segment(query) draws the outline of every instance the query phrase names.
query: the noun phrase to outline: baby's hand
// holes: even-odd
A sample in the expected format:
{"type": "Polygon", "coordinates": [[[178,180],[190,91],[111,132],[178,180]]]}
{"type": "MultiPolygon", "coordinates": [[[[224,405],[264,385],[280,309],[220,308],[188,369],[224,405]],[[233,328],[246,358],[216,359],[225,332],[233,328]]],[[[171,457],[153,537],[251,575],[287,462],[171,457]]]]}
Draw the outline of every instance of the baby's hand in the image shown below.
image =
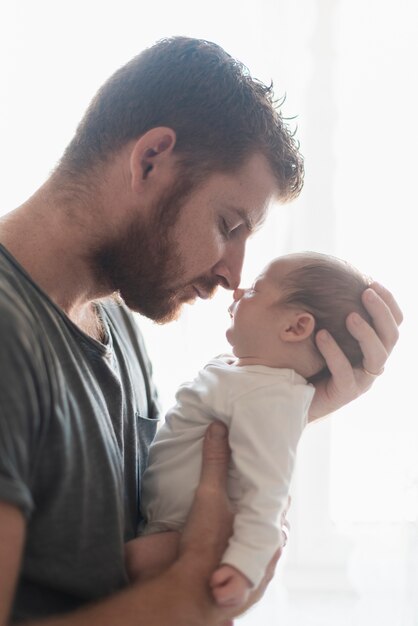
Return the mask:
{"type": "Polygon", "coordinates": [[[247,601],[252,586],[248,578],[232,566],[227,565],[223,565],[215,571],[210,580],[210,584],[214,598],[219,606],[239,606],[243,604],[247,601]]]}

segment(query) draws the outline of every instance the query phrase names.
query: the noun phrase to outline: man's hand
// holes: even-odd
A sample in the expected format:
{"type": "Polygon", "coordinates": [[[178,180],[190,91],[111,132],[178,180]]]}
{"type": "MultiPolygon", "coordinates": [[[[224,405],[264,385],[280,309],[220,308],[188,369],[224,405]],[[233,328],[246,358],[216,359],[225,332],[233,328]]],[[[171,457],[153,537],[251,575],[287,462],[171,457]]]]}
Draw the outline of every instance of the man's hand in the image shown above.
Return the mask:
{"type": "Polygon", "coordinates": [[[26,525],[24,517],[21,511],[8,503],[0,502],[0,626],[4,626],[7,622],[8,616],[11,610],[22,555],[26,532],[26,525]]]}
{"type": "Polygon", "coordinates": [[[227,493],[227,478],[230,455],[227,436],[228,432],[224,424],[220,422],[214,422],[207,430],[203,446],[202,469],[200,482],[196,492],[194,502],[181,538],[179,551],[180,555],[172,569],[185,572],[190,581],[199,579],[204,582],[200,586],[201,597],[200,601],[204,607],[204,611],[211,616],[207,623],[219,624],[226,615],[215,604],[210,591],[209,580],[213,572],[218,566],[232,531],[233,523],[233,517],[232,510],[227,493]]]}
{"type": "MultiPolygon", "coordinates": [[[[209,581],[213,572],[217,569],[233,528],[233,515],[226,489],[229,458],[229,449],[227,443],[227,428],[220,422],[216,422],[209,427],[205,438],[201,479],[189,517],[180,542],[180,559],[173,565],[173,569],[180,566],[191,581],[195,577],[205,578],[206,584],[201,600],[209,619],[204,624],[218,624],[222,626],[232,626],[232,619],[246,611],[262,597],[274,574],[276,565],[282,553],[282,548],[277,550],[268,566],[264,577],[257,589],[252,590],[245,605],[228,609],[217,606],[214,601],[209,586],[209,581]]],[[[286,543],[289,525],[286,519],[286,514],[290,504],[290,497],[287,506],[282,516],[282,528],[285,528],[283,546],[286,543]]]]}
{"type": "Polygon", "coordinates": [[[324,358],[331,373],[331,377],[318,383],[316,387],[316,392],[310,408],[309,421],[322,417],[334,411],[347,404],[368,390],[376,377],[382,373],[387,359],[398,339],[398,326],[402,323],[403,315],[392,294],[378,283],[373,283],[363,294],[363,303],[372,318],[374,329],[355,313],[351,313],[347,319],[347,327],[350,333],[358,340],[364,356],[363,361],[363,368],[353,368],[337,344],[327,331],[323,330],[319,331],[316,337],[316,344],[324,358]]]}
{"type": "MultiPolygon", "coordinates": [[[[190,513],[180,540],[178,559],[161,575],[142,586],[147,588],[147,593],[152,592],[152,587],[157,585],[162,610],[167,606],[176,606],[175,615],[171,607],[166,616],[178,626],[218,626],[224,622],[228,625],[229,614],[215,605],[209,585],[210,577],[218,565],[232,531],[233,515],[226,488],[230,454],[227,437],[229,432],[222,422],[214,422],[206,431],[203,447],[201,478],[190,513]],[[164,580],[162,590],[159,583],[164,580]]],[[[161,619],[161,624],[167,623],[161,619]]],[[[156,625],[160,623],[157,618],[156,625]]]]}
{"type": "MultiPolygon", "coordinates": [[[[154,578],[154,583],[158,581],[158,573],[164,579],[171,580],[169,587],[175,591],[177,601],[184,606],[184,624],[200,624],[222,626],[232,626],[231,614],[241,614],[261,598],[269,581],[273,576],[276,564],[283,549],[278,550],[274,556],[259,587],[251,591],[246,601],[238,602],[233,607],[217,606],[209,582],[217,569],[233,528],[233,515],[227,492],[227,478],[230,455],[227,437],[228,431],[221,422],[215,422],[208,429],[204,440],[201,479],[189,517],[182,535],[171,532],[150,535],[133,540],[127,546],[127,556],[130,563],[130,570],[136,580],[144,582],[148,578],[154,578]]],[[[286,543],[289,525],[286,519],[286,515],[291,499],[282,515],[283,545],[286,543]]]]}
{"type": "MultiPolygon", "coordinates": [[[[286,508],[284,510],[281,516],[282,546],[276,551],[268,565],[264,576],[259,586],[251,591],[248,599],[244,606],[240,607],[239,611],[239,615],[242,615],[262,598],[269,584],[274,576],[277,564],[287,543],[289,535],[290,525],[287,518],[287,514],[291,504],[291,496],[289,496],[286,508]]],[[[232,620],[223,622],[220,626],[233,626],[232,620]]]]}
{"type": "MultiPolygon", "coordinates": [[[[245,613],[262,598],[269,584],[274,576],[277,564],[287,543],[289,535],[290,525],[287,518],[287,514],[291,504],[291,496],[289,496],[287,504],[281,516],[282,546],[276,551],[268,565],[264,576],[258,587],[251,591],[245,604],[234,611],[234,616],[241,616],[245,613]]],[[[232,619],[227,619],[219,624],[219,626],[233,626],[234,623],[232,619]]]]}
{"type": "MultiPolygon", "coordinates": [[[[201,479],[191,511],[180,542],[179,558],[161,574],[140,583],[134,583],[125,589],[105,599],[82,608],[75,612],[46,619],[30,621],[27,626],[112,626],[117,623],[126,626],[170,626],[174,624],[178,626],[230,626],[232,617],[231,612],[216,605],[212,596],[209,584],[210,577],[218,565],[232,530],[233,516],[226,489],[229,455],[229,451],[226,426],[216,421],[208,428],[204,442],[201,479]]],[[[263,582],[264,588],[275,570],[271,564],[263,582]]],[[[251,600],[258,600],[259,594],[251,600]]]]}

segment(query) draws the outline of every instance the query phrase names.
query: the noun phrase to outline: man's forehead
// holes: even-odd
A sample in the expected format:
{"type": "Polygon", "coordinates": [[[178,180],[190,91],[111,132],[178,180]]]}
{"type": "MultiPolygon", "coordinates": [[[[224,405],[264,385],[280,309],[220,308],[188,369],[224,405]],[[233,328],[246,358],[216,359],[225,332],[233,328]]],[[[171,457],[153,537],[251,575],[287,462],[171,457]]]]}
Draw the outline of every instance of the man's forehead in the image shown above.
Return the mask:
{"type": "Polygon", "coordinates": [[[243,202],[243,206],[249,214],[264,206],[268,207],[272,201],[280,197],[280,192],[277,181],[266,158],[260,154],[253,154],[232,176],[238,185],[238,192],[239,196],[243,202]]]}

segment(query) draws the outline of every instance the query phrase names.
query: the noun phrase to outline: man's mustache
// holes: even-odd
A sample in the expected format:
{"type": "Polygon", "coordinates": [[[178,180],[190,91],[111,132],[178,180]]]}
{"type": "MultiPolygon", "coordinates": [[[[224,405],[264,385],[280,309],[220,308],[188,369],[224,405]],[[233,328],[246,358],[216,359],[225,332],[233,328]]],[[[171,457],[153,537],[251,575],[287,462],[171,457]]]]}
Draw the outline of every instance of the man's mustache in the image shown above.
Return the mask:
{"type": "Polygon", "coordinates": [[[203,277],[193,283],[196,288],[201,292],[207,295],[208,298],[212,298],[216,291],[218,286],[221,285],[221,281],[217,278],[203,277]]]}

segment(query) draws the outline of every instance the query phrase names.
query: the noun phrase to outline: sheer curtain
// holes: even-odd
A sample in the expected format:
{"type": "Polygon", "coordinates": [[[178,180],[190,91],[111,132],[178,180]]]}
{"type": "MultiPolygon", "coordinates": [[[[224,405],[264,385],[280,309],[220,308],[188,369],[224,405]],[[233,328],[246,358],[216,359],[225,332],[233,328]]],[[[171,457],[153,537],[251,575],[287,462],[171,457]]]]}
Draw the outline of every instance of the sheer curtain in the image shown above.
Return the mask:
{"type": "MultiPolygon", "coordinates": [[[[417,412],[413,397],[418,308],[416,292],[413,217],[417,207],[415,187],[417,120],[416,58],[418,53],[417,10],[414,0],[298,0],[272,0],[195,3],[183,1],[158,3],[155,7],[129,0],[59,3],[48,0],[4,2],[0,5],[0,60],[2,75],[0,106],[1,162],[0,212],[6,212],[24,200],[44,179],[61,153],[96,88],[114,70],[146,45],[165,35],[182,34],[213,39],[248,65],[254,75],[267,82],[273,79],[277,95],[287,95],[283,111],[296,129],[306,161],[306,185],[300,199],[288,206],[274,208],[264,229],[249,243],[242,284],[247,284],[272,256],[310,248],[344,257],[392,289],[406,312],[400,340],[383,376],[369,394],[329,419],[308,428],[302,438],[292,490],[291,541],[263,602],[240,621],[247,626],[282,624],[294,626],[363,625],[417,626],[418,622],[417,598],[418,572],[418,471],[415,453],[418,441],[417,412]]],[[[139,318],[152,357],[164,407],[169,408],[178,384],[191,377],[209,357],[228,348],[224,338],[230,294],[220,292],[214,300],[186,308],[180,320],[166,327],[157,327],[139,318]]]]}

